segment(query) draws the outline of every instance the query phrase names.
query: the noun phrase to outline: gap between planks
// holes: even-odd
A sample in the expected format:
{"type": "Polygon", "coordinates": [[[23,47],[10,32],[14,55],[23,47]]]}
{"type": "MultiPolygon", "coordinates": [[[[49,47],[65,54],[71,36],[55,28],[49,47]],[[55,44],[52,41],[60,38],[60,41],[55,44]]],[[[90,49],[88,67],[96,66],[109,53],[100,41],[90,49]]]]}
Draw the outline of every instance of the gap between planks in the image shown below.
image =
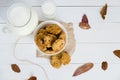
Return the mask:
{"type": "MultiPolygon", "coordinates": [[[[78,42],[78,44],[120,44],[120,42],[78,42]]],[[[20,42],[16,44],[33,44],[35,43],[28,43],[24,42],[20,42]]],[[[14,44],[16,43],[0,43],[1,44],[5,44],[6,45],[10,44],[14,44]]]]}

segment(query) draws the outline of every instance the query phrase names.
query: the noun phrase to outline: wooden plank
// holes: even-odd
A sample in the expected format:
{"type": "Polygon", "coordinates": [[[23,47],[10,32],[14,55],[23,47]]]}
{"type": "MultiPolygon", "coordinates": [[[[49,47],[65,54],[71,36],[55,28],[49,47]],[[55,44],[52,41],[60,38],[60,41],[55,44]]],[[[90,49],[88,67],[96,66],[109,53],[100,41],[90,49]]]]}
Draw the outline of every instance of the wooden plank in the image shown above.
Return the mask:
{"type": "Polygon", "coordinates": [[[120,49],[120,45],[118,44],[77,44],[76,46],[76,50],[73,56],[72,57],[72,63],[76,62],[81,63],[87,62],[91,61],[95,63],[100,63],[105,60],[106,61],[108,61],[110,63],[120,63],[120,59],[113,54],[113,51],[117,49],[119,50],[120,49]]]}
{"type": "Polygon", "coordinates": [[[120,37],[117,35],[120,34],[119,31],[120,33],[120,28],[118,23],[90,23],[91,27],[91,29],[89,30],[84,30],[78,27],[79,24],[74,24],[74,28],[75,26],[74,30],[77,43],[82,42],[90,42],[94,43],[99,42],[107,42],[107,43],[111,42],[115,42],[115,43],[120,41],[120,37]]]}
{"type": "Polygon", "coordinates": [[[33,65],[29,65],[23,66],[25,65],[18,64],[21,70],[22,71],[18,74],[17,74],[13,71],[12,70],[10,65],[15,63],[13,63],[6,65],[2,65],[2,67],[0,69],[1,73],[2,71],[0,78],[2,80],[8,80],[6,79],[13,80],[18,80],[16,79],[23,80],[28,80],[29,77],[33,76],[37,76],[37,80],[41,79],[46,80],[47,80],[45,75],[44,74],[43,70],[39,67],[33,65]],[[10,74],[5,74],[8,72],[10,74]]]}
{"type": "Polygon", "coordinates": [[[44,67],[49,70],[48,71],[48,73],[51,75],[49,75],[51,80],[56,80],[54,79],[58,80],[56,79],[72,80],[88,80],[99,79],[103,79],[103,75],[105,80],[106,79],[113,80],[113,79],[118,80],[120,79],[119,75],[120,71],[118,71],[119,67],[119,64],[118,66],[113,64],[114,65],[109,65],[109,69],[105,72],[100,69],[101,65],[97,64],[95,65],[93,69],[88,72],[85,73],[81,75],[76,77],[72,77],[73,73],[78,66],[81,66],[79,64],[77,65],[73,64],[75,65],[69,65],[62,68],[58,70],[54,69],[49,69],[49,67],[44,67]],[[58,77],[53,77],[56,76],[58,77]],[[111,74],[111,78],[110,76],[111,74]]]}
{"type": "MultiPolygon", "coordinates": [[[[58,7],[57,10],[57,16],[56,14],[57,18],[58,18],[64,21],[68,22],[72,22],[76,23],[80,22],[83,15],[84,14],[86,14],[88,17],[90,23],[97,23],[95,22],[100,23],[108,23],[112,22],[112,23],[116,22],[120,22],[120,18],[118,17],[120,13],[120,11],[118,11],[120,8],[120,7],[108,7],[107,16],[106,14],[106,19],[104,20],[102,19],[100,13],[101,7],[58,7]]],[[[34,7],[34,8],[38,13],[41,21],[43,19],[44,21],[44,17],[41,11],[41,7],[34,7]]]]}
{"type": "MultiPolygon", "coordinates": [[[[106,61],[108,61],[110,63],[120,63],[120,59],[116,57],[113,53],[114,50],[119,49],[120,49],[120,44],[76,44],[76,49],[72,57],[72,59],[71,63],[80,63],[91,62],[89,61],[96,63],[100,63],[105,60],[106,61]]],[[[19,56],[21,58],[31,60],[32,58],[30,56],[35,57],[34,58],[35,63],[36,62],[41,63],[39,62],[44,63],[42,62],[46,63],[48,62],[49,64],[49,60],[46,60],[39,58],[37,60],[35,54],[36,54],[36,50],[35,45],[31,44],[19,44],[16,49],[16,56],[19,56]],[[28,55],[29,55],[29,57],[27,56],[28,55]],[[24,56],[25,54],[26,56],[24,56]],[[35,60],[36,59],[36,61],[35,60]]]]}
{"type": "MultiPolygon", "coordinates": [[[[101,7],[58,7],[57,10],[57,18],[58,18],[64,21],[70,22],[70,21],[75,23],[79,23],[77,22],[81,21],[81,19],[83,15],[83,14],[87,14],[88,18],[90,23],[94,23],[99,22],[97,23],[102,23],[107,22],[105,23],[113,22],[111,23],[116,22],[120,22],[120,18],[118,17],[120,13],[120,11],[117,10],[120,10],[120,7],[109,7],[108,10],[106,17],[106,20],[104,20],[101,18],[100,11],[101,7]]],[[[38,12],[39,16],[40,21],[41,20],[44,20],[45,18],[44,19],[43,15],[41,11],[41,7],[34,7],[34,9],[38,12]]],[[[0,19],[1,22],[0,23],[7,23],[5,21],[1,20],[0,19]]]]}
{"type": "MultiPolygon", "coordinates": [[[[89,0],[91,1],[87,0],[88,1],[84,0],[51,0],[55,2],[57,6],[102,6],[106,3],[110,6],[120,6],[120,0],[96,0],[98,1],[94,0],[89,0]]],[[[29,4],[33,6],[41,6],[41,4],[46,0],[21,0],[21,1],[29,4]]],[[[20,0],[16,0],[14,1],[18,1],[20,0]]]]}
{"type": "Polygon", "coordinates": [[[77,23],[82,19],[80,18],[84,15],[82,14],[86,14],[88,17],[90,23],[94,23],[98,22],[102,23],[106,22],[110,23],[108,22],[120,22],[120,18],[118,17],[120,13],[120,11],[118,11],[120,8],[120,7],[108,7],[107,16],[106,14],[106,19],[104,20],[102,19],[100,13],[101,7],[59,7],[57,11],[58,11],[57,14],[58,12],[57,16],[58,14],[58,18],[62,19],[61,20],[74,22],[77,23]]]}
{"type": "Polygon", "coordinates": [[[56,0],[54,1],[58,4],[56,5],[63,6],[102,6],[106,3],[110,6],[120,6],[120,0],[113,0],[115,1],[109,0],[96,0],[98,1],[94,0],[87,0],[89,1],[83,0],[70,0],[72,1],[66,0],[61,1],[63,0],[56,0]]]}
{"type": "MultiPolygon", "coordinates": [[[[84,64],[69,64],[71,65],[64,66],[59,69],[55,69],[48,65],[42,65],[47,72],[49,79],[50,80],[59,80],[57,79],[66,80],[91,80],[96,79],[96,80],[98,79],[103,80],[101,79],[112,80],[119,80],[120,78],[119,73],[120,75],[120,69],[119,71],[120,64],[109,64],[108,69],[105,71],[104,72],[101,68],[101,64],[95,64],[93,68],[89,71],[85,73],[75,77],[72,77],[73,74],[76,69],[77,68],[82,65],[84,64]]],[[[27,80],[29,76],[30,77],[32,75],[33,75],[37,76],[38,80],[40,79],[45,80],[47,80],[44,74],[44,73],[40,67],[33,65],[25,65],[17,64],[19,65],[21,69],[21,73],[17,74],[12,71],[10,67],[10,65],[2,65],[0,68],[1,73],[0,78],[2,80],[7,80],[9,77],[9,80],[14,80],[12,79],[17,80],[19,77],[19,80],[27,80]]]]}
{"type": "MultiPolygon", "coordinates": [[[[76,43],[80,43],[78,44],[83,43],[111,43],[109,44],[113,43],[117,44],[115,43],[120,43],[120,37],[117,35],[120,34],[120,26],[119,28],[120,23],[108,23],[110,24],[106,23],[90,23],[91,27],[91,29],[89,30],[84,30],[80,28],[79,29],[79,25],[78,27],[79,23],[74,23],[73,29],[74,27],[74,32],[76,40],[76,43]]],[[[0,24],[0,44],[16,43],[14,42],[20,37],[18,36],[13,33],[6,33],[2,32],[3,27],[5,27],[5,25],[4,24],[0,24]]],[[[33,43],[33,36],[31,36],[33,35],[29,36],[25,38],[20,38],[22,39],[18,42],[20,43],[33,43]]]]}
{"type": "Polygon", "coordinates": [[[0,0],[0,7],[3,6],[9,6],[15,2],[15,0],[0,0]]]}
{"type": "MultiPolygon", "coordinates": [[[[120,63],[120,59],[113,54],[113,51],[117,49],[120,49],[120,44],[77,44],[75,49],[75,53],[74,51],[72,58],[71,63],[80,63],[93,62],[97,64],[102,62],[103,61],[107,61],[107,62],[112,64],[116,64],[120,63]]],[[[50,64],[49,61],[49,59],[42,57],[36,57],[36,48],[34,44],[18,44],[15,50],[15,54],[18,59],[23,60],[27,60],[31,61],[35,63],[46,64],[50,64]]],[[[21,63],[21,61],[17,60],[16,59],[13,52],[14,47],[13,44],[1,44],[0,47],[2,53],[0,55],[0,59],[1,59],[0,63],[1,65],[4,64],[8,64],[13,62],[14,63],[16,62],[21,63]],[[6,63],[1,63],[4,62],[6,63]]]]}

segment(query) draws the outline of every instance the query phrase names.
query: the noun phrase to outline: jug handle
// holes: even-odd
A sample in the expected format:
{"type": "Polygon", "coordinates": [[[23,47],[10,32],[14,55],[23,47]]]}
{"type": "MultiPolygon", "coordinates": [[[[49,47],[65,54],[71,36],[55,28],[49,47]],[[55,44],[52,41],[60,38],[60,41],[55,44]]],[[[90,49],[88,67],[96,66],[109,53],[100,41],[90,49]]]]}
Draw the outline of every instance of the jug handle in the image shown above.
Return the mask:
{"type": "Polygon", "coordinates": [[[2,28],[2,32],[5,33],[10,33],[12,32],[8,29],[9,28],[5,26],[5,27],[2,28]]]}

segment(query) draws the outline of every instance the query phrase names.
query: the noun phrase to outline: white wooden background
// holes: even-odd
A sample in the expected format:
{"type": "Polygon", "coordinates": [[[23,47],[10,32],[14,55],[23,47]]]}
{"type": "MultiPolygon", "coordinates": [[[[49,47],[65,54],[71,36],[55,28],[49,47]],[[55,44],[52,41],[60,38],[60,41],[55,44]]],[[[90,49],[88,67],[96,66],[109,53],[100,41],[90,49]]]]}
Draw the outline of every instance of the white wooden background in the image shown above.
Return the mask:
{"type": "MultiPolygon", "coordinates": [[[[57,8],[57,17],[67,22],[73,22],[74,26],[74,30],[76,41],[76,49],[72,57],[72,60],[70,64],[66,66],[61,67],[60,69],[56,69],[52,68],[49,62],[49,60],[42,58],[36,58],[35,54],[35,50],[32,37],[30,36],[20,41],[18,44],[16,52],[20,59],[26,59],[34,62],[43,66],[47,72],[48,76],[49,76],[50,80],[120,80],[120,59],[113,55],[113,51],[116,49],[120,49],[120,0],[53,0],[56,2],[57,8]],[[93,69],[86,73],[76,77],[72,77],[72,75],[76,68],[87,62],[92,62],[95,64],[93,69]],[[89,30],[83,30],[78,27],[79,23],[81,20],[81,18],[84,13],[86,13],[88,17],[89,21],[90,24],[92,28],[89,30]],[[99,13],[101,8],[106,2],[108,5],[108,10],[107,15],[105,20],[103,21],[99,13]],[[101,68],[101,62],[106,60],[109,64],[108,70],[104,72],[101,68]]],[[[2,28],[5,26],[5,22],[1,17],[0,20],[0,80],[26,80],[30,75],[34,75],[35,74],[39,79],[37,80],[46,80],[42,70],[38,66],[32,65],[18,61],[13,57],[13,49],[14,43],[18,37],[18,36],[15,35],[11,33],[6,33],[6,34],[2,32],[2,28]],[[15,63],[19,65],[22,71],[20,74],[14,73],[11,69],[10,64],[12,64],[15,63]]],[[[42,20],[43,16],[41,12],[41,4],[43,0],[22,0],[25,2],[33,6],[33,8],[37,11],[39,15],[39,19],[42,20]]],[[[7,0],[3,0],[0,4],[3,8],[6,8],[1,5],[6,4],[7,0]]]]}

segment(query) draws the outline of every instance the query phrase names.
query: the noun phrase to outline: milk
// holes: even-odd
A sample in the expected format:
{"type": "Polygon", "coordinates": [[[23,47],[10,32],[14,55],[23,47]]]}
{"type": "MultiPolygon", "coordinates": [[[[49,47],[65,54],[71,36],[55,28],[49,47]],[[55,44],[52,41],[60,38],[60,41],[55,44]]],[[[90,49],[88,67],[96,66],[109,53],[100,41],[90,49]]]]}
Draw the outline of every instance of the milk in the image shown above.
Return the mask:
{"type": "Polygon", "coordinates": [[[9,9],[7,14],[8,20],[12,25],[17,26],[24,26],[26,23],[27,25],[27,23],[29,20],[31,16],[30,15],[30,9],[28,8],[24,5],[17,4],[19,5],[12,5],[10,9],[9,9]]]}
{"type": "Polygon", "coordinates": [[[54,3],[49,1],[45,1],[42,5],[42,11],[45,17],[48,18],[54,18],[56,14],[56,7],[54,3]]]}

